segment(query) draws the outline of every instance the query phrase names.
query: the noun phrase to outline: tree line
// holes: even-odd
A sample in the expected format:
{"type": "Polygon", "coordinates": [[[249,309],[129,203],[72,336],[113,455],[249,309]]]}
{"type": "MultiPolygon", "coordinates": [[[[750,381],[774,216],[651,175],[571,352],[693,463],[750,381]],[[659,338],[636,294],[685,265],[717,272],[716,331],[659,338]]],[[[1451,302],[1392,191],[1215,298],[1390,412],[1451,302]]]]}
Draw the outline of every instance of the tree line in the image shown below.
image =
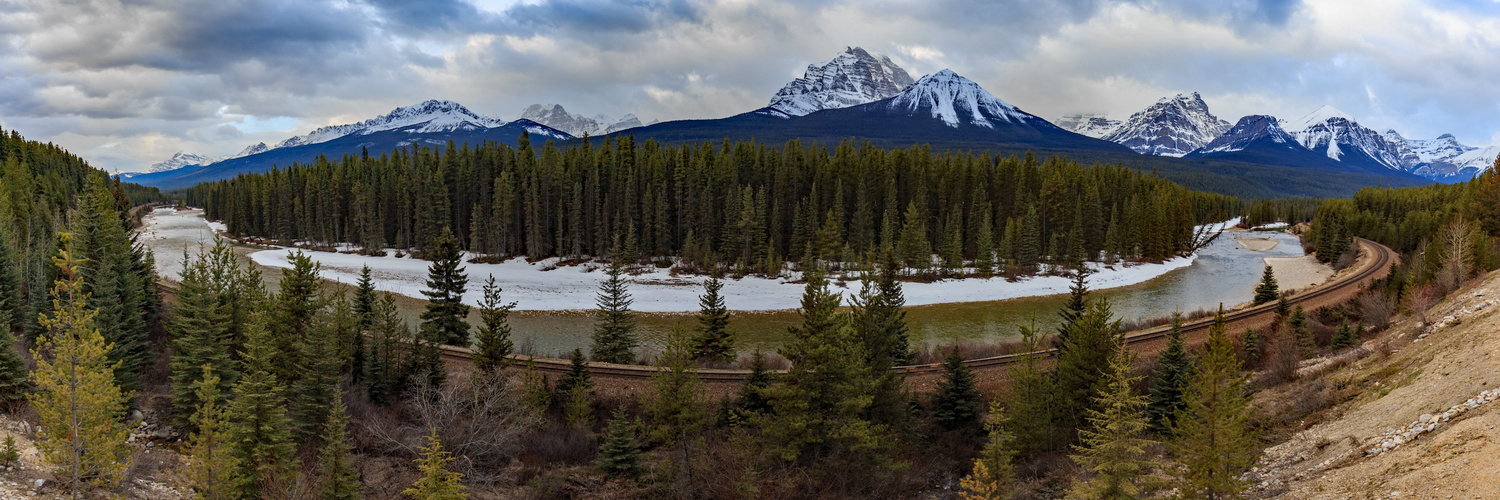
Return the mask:
{"type": "Polygon", "coordinates": [[[1192,249],[1194,224],[1244,211],[1239,199],[1189,190],[1155,176],[1117,165],[1084,166],[1061,157],[934,153],[926,148],[884,149],[848,140],[832,148],[792,140],[778,148],[755,142],[669,146],[627,137],[536,146],[524,135],[516,147],[498,144],[403,147],[390,152],[325,158],[190,188],[184,198],[240,236],[325,245],[348,242],[375,253],[385,248],[429,250],[444,229],[451,229],[464,250],[493,257],[599,257],[619,245],[628,259],[676,256],[703,269],[722,267],[748,272],[779,272],[785,262],[827,261],[857,262],[871,253],[890,247],[910,269],[1033,268],[1038,264],[1107,259],[1161,260],[1192,249]]]}

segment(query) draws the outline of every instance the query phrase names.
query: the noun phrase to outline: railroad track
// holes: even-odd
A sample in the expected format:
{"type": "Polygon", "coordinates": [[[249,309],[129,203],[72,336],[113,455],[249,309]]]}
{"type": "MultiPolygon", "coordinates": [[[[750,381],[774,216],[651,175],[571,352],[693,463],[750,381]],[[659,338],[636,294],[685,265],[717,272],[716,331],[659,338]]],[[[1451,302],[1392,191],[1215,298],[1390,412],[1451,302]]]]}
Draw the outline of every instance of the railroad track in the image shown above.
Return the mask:
{"type": "MultiPolygon", "coordinates": [[[[1287,299],[1291,305],[1297,305],[1346,292],[1386,273],[1395,259],[1394,251],[1373,241],[1357,238],[1358,242],[1371,258],[1357,271],[1335,282],[1323,284],[1287,299]]],[[[590,362],[590,371],[593,375],[619,379],[647,379],[658,371],[658,367],[590,362]]],[[[530,361],[537,370],[546,373],[562,373],[571,370],[570,360],[513,355],[514,362],[523,364],[530,361]]],[[[1229,324],[1275,315],[1276,302],[1227,312],[1225,321],[1229,324]]],[[[741,382],[749,375],[750,370],[701,369],[696,371],[704,382],[741,382]]],[[[1018,362],[1031,353],[1014,354],[966,360],[964,364],[972,368],[999,368],[1018,362]]],[[[1170,326],[1160,326],[1127,334],[1125,343],[1129,346],[1139,346],[1160,340],[1170,331],[1170,326]]],[[[442,356],[447,363],[460,365],[471,363],[473,351],[467,348],[444,346],[442,356]]],[[[1190,343],[1205,335],[1215,322],[1212,317],[1184,324],[1183,330],[1190,343]]],[[[942,364],[925,364],[891,368],[908,376],[937,373],[942,371],[942,364]]],[[[1048,349],[1039,353],[1051,356],[1056,349],[1048,349]]]]}

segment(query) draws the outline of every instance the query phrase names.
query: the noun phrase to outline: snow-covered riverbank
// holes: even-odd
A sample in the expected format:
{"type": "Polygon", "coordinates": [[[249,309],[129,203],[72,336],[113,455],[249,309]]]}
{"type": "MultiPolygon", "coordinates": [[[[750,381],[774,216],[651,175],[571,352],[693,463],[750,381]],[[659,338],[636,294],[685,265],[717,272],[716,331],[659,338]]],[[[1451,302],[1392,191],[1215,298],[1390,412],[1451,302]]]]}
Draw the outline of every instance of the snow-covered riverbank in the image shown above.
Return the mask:
{"type": "MultiPolygon", "coordinates": [[[[470,279],[466,302],[477,304],[483,280],[492,275],[504,289],[504,300],[517,302],[517,309],[541,311],[593,309],[599,283],[606,277],[598,265],[553,267],[555,258],[529,264],[520,258],[497,264],[465,264],[470,279]]],[[[1070,282],[1066,277],[1033,277],[1010,283],[1002,278],[946,280],[930,283],[907,283],[904,287],[908,305],[993,301],[1013,298],[1066,293],[1070,282]]],[[[369,266],[380,290],[421,299],[429,262],[408,257],[375,257],[327,252],[303,251],[320,264],[322,278],[353,284],[363,266],[369,266]]],[[[636,311],[670,313],[696,311],[705,276],[674,276],[666,269],[653,269],[629,278],[636,311]]],[[[749,311],[789,310],[799,306],[803,285],[782,280],[748,277],[739,280],[727,279],[723,290],[727,304],[732,310],[749,311]]],[[[1141,283],[1192,264],[1193,257],[1180,257],[1158,264],[1095,266],[1097,271],[1089,280],[1093,289],[1113,288],[1141,283]]],[[[143,233],[163,236],[212,238],[212,234],[200,211],[162,211],[148,215],[143,233]]],[[[295,248],[259,251],[250,255],[254,262],[267,267],[290,268],[289,257],[295,248]]],[[[851,280],[838,290],[847,296],[858,291],[859,283],[851,280]]],[[[179,261],[184,243],[174,241],[175,250],[179,261]]],[[[180,264],[162,267],[163,273],[181,269],[180,264]]],[[[158,249],[158,261],[164,258],[158,249]]]]}

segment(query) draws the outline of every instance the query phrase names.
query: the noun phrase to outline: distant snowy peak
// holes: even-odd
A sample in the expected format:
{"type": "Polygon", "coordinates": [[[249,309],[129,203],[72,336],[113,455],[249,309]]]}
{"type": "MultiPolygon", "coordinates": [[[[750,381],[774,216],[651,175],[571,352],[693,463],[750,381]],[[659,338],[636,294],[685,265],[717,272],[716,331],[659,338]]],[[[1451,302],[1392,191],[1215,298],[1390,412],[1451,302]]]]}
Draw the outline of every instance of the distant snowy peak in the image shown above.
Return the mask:
{"type": "Polygon", "coordinates": [[[891,111],[916,116],[927,115],[941,120],[950,127],[969,125],[992,128],[999,122],[1021,123],[1050,123],[1027,113],[995,97],[976,83],[947,69],[925,76],[908,87],[897,96],[885,102],[884,106],[891,111]]]}
{"type": "Polygon", "coordinates": [[[215,159],[196,154],[181,152],[177,152],[168,160],[154,164],[149,167],[148,172],[152,173],[169,171],[179,169],[184,167],[204,165],[212,163],[215,159]]]}
{"type": "Polygon", "coordinates": [[[1067,130],[1093,138],[1102,138],[1115,132],[1123,123],[1122,121],[1110,119],[1101,114],[1073,114],[1060,117],[1054,124],[1067,130]]]}
{"type": "Polygon", "coordinates": [[[1294,137],[1285,131],[1281,126],[1279,120],[1274,117],[1265,115],[1250,115],[1241,118],[1238,122],[1221,135],[1199,149],[1197,153],[1201,154],[1222,153],[1240,151],[1257,142],[1266,141],[1277,144],[1282,144],[1292,148],[1301,148],[1294,137]]]}
{"type": "Polygon", "coordinates": [[[522,111],[517,119],[526,119],[567,133],[575,137],[590,136],[599,136],[644,125],[634,114],[628,114],[617,120],[605,114],[598,114],[591,118],[580,114],[569,113],[559,104],[533,104],[522,111]]]}
{"type": "Polygon", "coordinates": [[[240,151],[240,152],[228,157],[228,159],[244,157],[265,152],[271,149],[263,142],[261,142],[247,147],[240,151]]]}
{"type": "Polygon", "coordinates": [[[306,135],[290,138],[279,143],[273,149],[320,143],[351,135],[365,135],[382,131],[401,130],[411,133],[433,133],[478,130],[503,126],[505,121],[478,115],[456,102],[444,100],[430,100],[411,106],[399,107],[385,115],[358,123],[321,127],[306,135]]]}
{"type": "Polygon", "coordinates": [[[1355,152],[1361,154],[1378,164],[1394,170],[1403,170],[1404,144],[1388,140],[1387,136],[1360,125],[1350,116],[1326,104],[1297,121],[1287,125],[1287,129],[1304,147],[1325,154],[1328,158],[1338,161],[1344,161],[1345,156],[1355,152]]]}
{"type": "Polygon", "coordinates": [[[799,116],[826,109],[839,109],[891,98],[913,83],[912,77],[887,56],[871,53],[859,47],[848,47],[833,59],[821,63],[809,65],[803,76],[789,83],[776,93],[767,106],[782,117],[799,116]]]}
{"type": "Polygon", "coordinates": [[[1102,138],[1129,147],[1139,153],[1154,155],[1180,157],[1211,142],[1230,128],[1230,124],[1211,114],[1206,104],[1197,92],[1191,92],[1160,99],[1157,103],[1133,115],[1115,130],[1102,138]]]}

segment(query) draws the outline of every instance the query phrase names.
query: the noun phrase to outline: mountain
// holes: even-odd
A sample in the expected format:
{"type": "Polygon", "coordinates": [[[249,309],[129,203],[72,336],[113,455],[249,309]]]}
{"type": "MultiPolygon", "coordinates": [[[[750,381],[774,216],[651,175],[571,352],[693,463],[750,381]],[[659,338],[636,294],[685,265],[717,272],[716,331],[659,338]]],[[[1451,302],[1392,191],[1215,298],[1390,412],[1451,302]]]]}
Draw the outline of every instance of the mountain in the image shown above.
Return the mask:
{"type": "Polygon", "coordinates": [[[1063,116],[1052,123],[1062,128],[1086,136],[1096,138],[1102,138],[1109,135],[1119,128],[1123,122],[1110,119],[1101,114],[1072,114],[1063,116]]]}
{"type": "Polygon", "coordinates": [[[574,139],[570,134],[528,120],[504,121],[480,116],[452,101],[430,100],[411,106],[397,108],[389,113],[360,123],[322,127],[308,134],[283,140],[273,147],[257,144],[246,148],[239,155],[204,165],[186,167],[170,171],[142,174],[131,177],[131,182],[163,189],[187,188],[200,183],[231,178],[241,173],[266,171],[275,166],[287,166],[297,162],[310,162],[321,156],[336,159],[345,155],[385,154],[399,147],[414,146],[442,146],[450,142],[475,144],[491,141],[515,145],[522,132],[531,134],[533,141],[555,140],[564,141],[574,139]]]}
{"type": "Polygon", "coordinates": [[[592,118],[567,112],[560,104],[533,104],[522,111],[518,118],[532,121],[567,133],[575,137],[606,135],[610,133],[642,126],[642,122],[633,114],[628,114],[618,120],[603,114],[596,115],[592,118]]]}
{"type": "Polygon", "coordinates": [[[634,129],[630,133],[639,141],[650,138],[669,143],[754,139],[774,145],[795,139],[832,145],[849,138],[866,140],[883,147],[904,147],[925,144],[937,149],[1024,153],[1028,150],[1087,150],[1131,153],[1123,146],[1069,132],[997,98],[974,82],[946,69],[916,81],[891,98],[849,107],[816,111],[803,116],[769,113],[767,108],[721,119],[671,121],[634,129]]]}
{"type": "Polygon", "coordinates": [[[803,77],[793,80],[777,92],[763,112],[770,115],[784,118],[803,116],[821,110],[845,108],[894,97],[913,82],[911,76],[886,56],[872,53],[858,47],[848,47],[833,59],[808,66],[803,77]]]}
{"type": "Polygon", "coordinates": [[[1350,116],[1326,104],[1296,121],[1284,126],[1305,148],[1325,154],[1330,159],[1348,164],[1358,164],[1370,169],[1380,167],[1403,171],[1401,145],[1388,141],[1384,135],[1360,125],[1350,116]]]}
{"type": "Polygon", "coordinates": [[[1493,166],[1500,148],[1495,146],[1480,148],[1463,145],[1452,134],[1444,134],[1434,139],[1406,139],[1394,130],[1389,130],[1383,134],[1387,141],[1400,145],[1402,168],[1412,173],[1441,182],[1461,182],[1470,179],[1493,166]]]}
{"type": "Polygon", "coordinates": [[[1206,104],[1196,91],[1162,99],[1144,110],[1136,113],[1103,139],[1124,145],[1139,153],[1152,155],[1180,157],[1211,142],[1231,127],[1229,123],[1216,117],[1210,113],[1206,104]]]}
{"type": "Polygon", "coordinates": [[[1242,118],[1218,137],[1188,154],[1194,157],[1201,157],[1218,154],[1236,153],[1250,149],[1276,151],[1284,150],[1299,153],[1306,150],[1296,140],[1281,127],[1278,119],[1265,115],[1251,115],[1242,118]]]}
{"type": "Polygon", "coordinates": [[[148,173],[163,172],[179,169],[184,167],[204,165],[212,162],[216,160],[201,155],[182,152],[177,152],[169,159],[158,163],[152,164],[148,169],[148,173]]]}

